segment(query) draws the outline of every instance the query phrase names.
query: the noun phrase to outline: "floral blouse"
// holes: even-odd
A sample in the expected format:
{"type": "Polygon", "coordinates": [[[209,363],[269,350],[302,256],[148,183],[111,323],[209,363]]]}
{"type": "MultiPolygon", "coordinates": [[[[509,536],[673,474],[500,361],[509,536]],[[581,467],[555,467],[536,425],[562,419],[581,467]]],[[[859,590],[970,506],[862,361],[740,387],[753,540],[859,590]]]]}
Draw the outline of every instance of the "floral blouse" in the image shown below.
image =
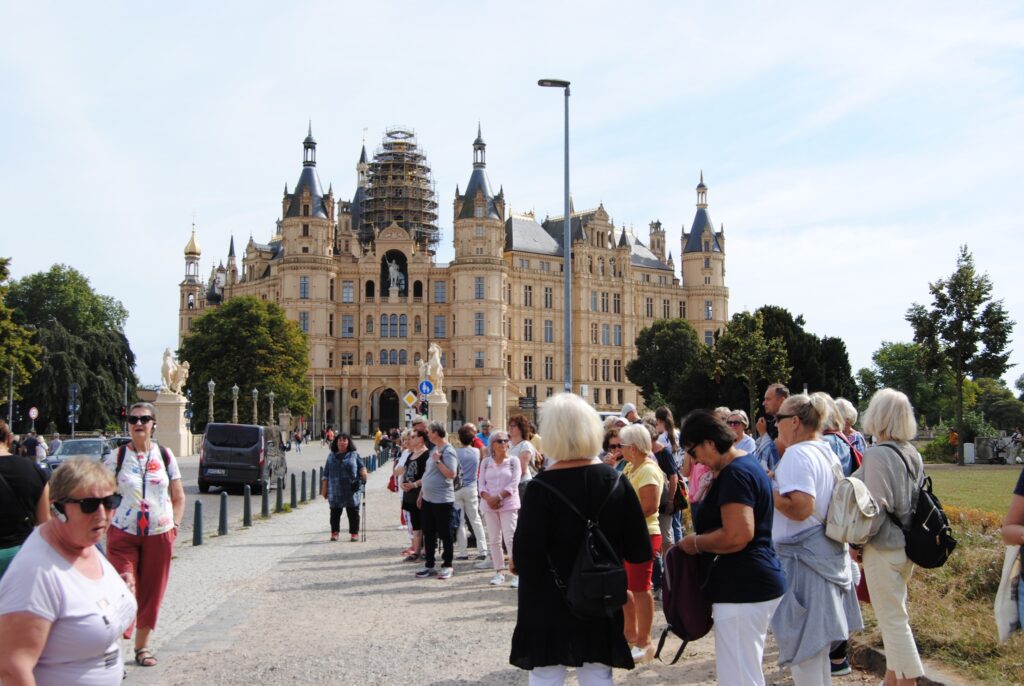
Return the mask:
{"type": "MultiPolygon", "coordinates": [[[[158,535],[173,529],[173,513],[169,490],[170,481],[182,478],[174,454],[166,449],[170,458],[166,469],[159,445],[153,442],[148,454],[137,453],[132,444],[125,446],[124,458],[120,470],[116,475],[118,493],[122,494],[122,502],[114,513],[112,525],[129,534],[138,535],[138,515],[144,498],[149,514],[148,535],[158,535]],[[145,474],[145,495],[143,487],[143,474],[145,474]]],[[[112,472],[116,469],[118,449],[107,455],[105,462],[112,472]]]]}

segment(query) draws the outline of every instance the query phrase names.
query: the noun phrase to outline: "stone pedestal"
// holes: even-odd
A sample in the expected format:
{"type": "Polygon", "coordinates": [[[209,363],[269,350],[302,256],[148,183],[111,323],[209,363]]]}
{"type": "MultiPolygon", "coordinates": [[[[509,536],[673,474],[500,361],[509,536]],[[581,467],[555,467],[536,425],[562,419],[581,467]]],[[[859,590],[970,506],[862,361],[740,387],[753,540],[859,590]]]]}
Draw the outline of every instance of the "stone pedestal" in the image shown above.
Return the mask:
{"type": "Polygon", "coordinates": [[[154,404],[156,408],[156,426],[154,438],[157,443],[170,449],[176,456],[192,454],[191,435],[188,429],[188,424],[184,414],[186,403],[185,397],[168,391],[159,391],[154,404]]]}
{"type": "Polygon", "coordinates": [[[450,428],[448,412],[449,404],[446,397],[443,393],[437,393],[436,391],[427,396],[428,406],[428,416],[430,421],[437,421],[442,423],[446,430],[450,428]]]}

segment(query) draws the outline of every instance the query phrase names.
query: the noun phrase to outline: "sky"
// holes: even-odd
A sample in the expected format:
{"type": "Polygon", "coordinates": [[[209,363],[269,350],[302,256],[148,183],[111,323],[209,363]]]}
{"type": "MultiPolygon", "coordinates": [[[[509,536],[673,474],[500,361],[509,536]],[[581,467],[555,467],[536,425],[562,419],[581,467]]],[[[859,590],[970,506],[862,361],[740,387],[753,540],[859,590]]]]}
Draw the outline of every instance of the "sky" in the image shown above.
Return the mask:
{"type": "MultiPolygon", "coordinates": [[[[468,182],[478,122],[487,143],[487,174],[514,212],[534,210],[539,217],[562,214],[563,95],[537,86],[538,78],[570,79],[571,190],[576,210],[604,205],[615,222],[646,240],[649,221],[661,220],[678,263],[680,234],[693,223],[698,177],[704,172],[711,218],[725,228],[731,313],[775,303],[805,317],[807,331],[844,339],[854,370],[867,365],[881,342],[912,340],[904,315],[911,303],[930,303],[928,284],[953,272],[959,246],[966,243],[1014,320],[1023,322],[1024,208],[1024,7],[1015,2],[719,3],[671,2],[389,2],[0,3],[0,24],[8,28],[0,49],[0,205],[5,209],[0,245],[16,279],[62,262],[86,274],[96,291],[119,299],[130,313],[126,328],[142,383],[158,383],[162,349],[177,345],[178,286],[184,275],[183,250],[195,221],[203,274],[226,257],[229,239],[267,241],[280,214],[282,189],[298,180],[307,125],[312,121],[320,179],[342,200],[354,194],[358,154],[364,138],[371,155],[389,126],[412,127],[433,168],[441,217],[440,263],[452,259],[452,198],[468,182]]],[[[1024,373],[1023,323],[1015,332],[1008,382],[1024,373]]]]}

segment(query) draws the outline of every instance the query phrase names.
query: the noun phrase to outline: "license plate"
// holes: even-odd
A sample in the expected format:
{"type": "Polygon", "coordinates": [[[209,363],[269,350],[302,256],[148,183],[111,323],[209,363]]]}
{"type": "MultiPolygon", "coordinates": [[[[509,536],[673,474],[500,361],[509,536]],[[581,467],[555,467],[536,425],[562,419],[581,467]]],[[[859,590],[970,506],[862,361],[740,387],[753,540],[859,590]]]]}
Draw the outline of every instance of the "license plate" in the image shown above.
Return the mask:
{"type": "Polygon", "coordinates": [[[206,470],[206,475],[226,475],[227,471],[226,469],[215,469],[211,468],[206,470]]]}

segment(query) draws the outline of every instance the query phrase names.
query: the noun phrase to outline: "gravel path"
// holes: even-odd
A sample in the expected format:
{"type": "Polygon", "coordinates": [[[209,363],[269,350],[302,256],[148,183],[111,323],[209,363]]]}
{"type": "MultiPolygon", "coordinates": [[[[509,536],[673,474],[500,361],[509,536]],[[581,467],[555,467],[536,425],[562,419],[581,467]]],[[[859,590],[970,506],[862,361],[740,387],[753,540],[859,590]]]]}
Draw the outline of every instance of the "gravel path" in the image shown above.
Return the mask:
{"type": "MultiPolygon", "coordinates": [[[[455,562],[455,576],[447,582],[414,579],[416,564],[402,562],[397,553],[407,544],[406,534],[398,529],[398,497],[386,491],[387,473],[379,469],[369,480],[367,543],[329,542],[327,504],[319,499],[226,536],[212,538],[202,547],[178,545],[160,623],[151,641],[161,663],[156,668],[142,668],[129,661],[126,684],[288,684],[327,683],[480,685],[527,684],[527,673],[509,666],[507,661],[516,608],[515,590],[487,585],[492,572],[472,569],[473,562],[455,562]]],[[[709,635],[686,649],[683,659],[675,666],[655,663],[615,673],[616,684],[714,684],[713,638],[709,635]]],[[[790,683],[774,665],[774,648],[766,657],[768,683],[790,683]]],[[[856,675],[834,683],[861,683],[866,676],[856,675]]],[[[655,623],[656,636],[665,624],[659,610],[655,623]]],[[[665,648],[674,652],[679,641],[672,637],[665,648]]]]}

